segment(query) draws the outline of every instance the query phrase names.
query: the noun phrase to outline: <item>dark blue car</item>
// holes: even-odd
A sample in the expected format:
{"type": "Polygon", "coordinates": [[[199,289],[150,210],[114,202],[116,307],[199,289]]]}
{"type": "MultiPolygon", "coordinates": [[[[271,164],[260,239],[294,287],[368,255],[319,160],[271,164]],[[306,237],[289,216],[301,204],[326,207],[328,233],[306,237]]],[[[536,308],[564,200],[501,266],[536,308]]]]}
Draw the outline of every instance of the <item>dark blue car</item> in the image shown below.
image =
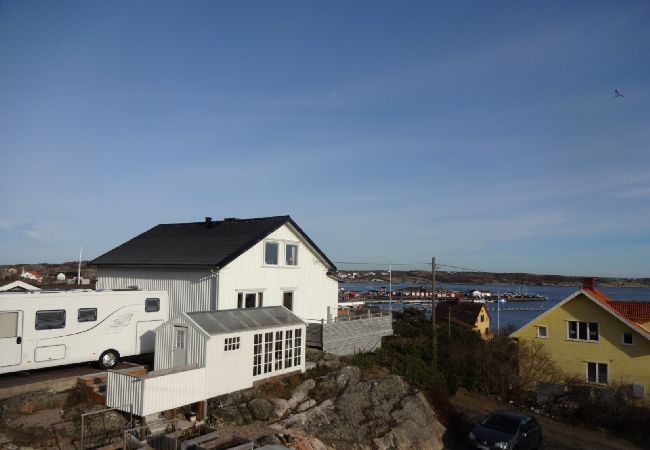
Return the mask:
{"type": "Polygon", "coordinates": [[[511,411],[504,410],[491,413],[469,433],[469,442],[470,446],[482,450],[519,450],[538,449],[541,445],[542,440],[541,427],[534,417],[511,411]]]}

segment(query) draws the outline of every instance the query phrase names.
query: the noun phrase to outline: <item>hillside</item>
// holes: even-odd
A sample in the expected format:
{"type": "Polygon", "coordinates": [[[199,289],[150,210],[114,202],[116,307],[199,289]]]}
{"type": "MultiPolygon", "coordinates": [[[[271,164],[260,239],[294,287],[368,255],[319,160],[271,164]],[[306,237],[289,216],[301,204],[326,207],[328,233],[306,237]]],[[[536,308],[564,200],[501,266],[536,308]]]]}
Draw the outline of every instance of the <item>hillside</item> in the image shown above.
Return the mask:
{"type": "MultiPolygon", "coordinates": [[[[467,272],[457,272],[437,271],[435,280],[439,283],[468,284],[488,284],[558,286],[580,286],[583,277],[578,276],[546,275],[523,273],[467,272]]],[[[388,282],[388,276],[385,270],[375,270],[361,271],[341,270],[336,273],[342,282],[367,282],[380,280],[388,282]],[[352,274],[356,274],[352,280],[352,274]]],[[[432,275],[430,271],[392,271],[392,283],[402,283],[427,284],[431,283],[432,275]]],[[[609,287],[650,287],[650,278],[628,278],[598,277],[598,285],[609,287]]]]}

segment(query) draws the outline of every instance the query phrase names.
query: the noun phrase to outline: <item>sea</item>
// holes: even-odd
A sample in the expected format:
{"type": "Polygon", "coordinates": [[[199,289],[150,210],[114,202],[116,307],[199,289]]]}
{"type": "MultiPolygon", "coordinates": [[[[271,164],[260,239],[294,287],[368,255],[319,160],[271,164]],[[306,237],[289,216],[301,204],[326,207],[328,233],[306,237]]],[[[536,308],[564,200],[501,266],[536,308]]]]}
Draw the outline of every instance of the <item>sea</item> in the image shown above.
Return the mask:
{"type": "MultiPolygon", "coordinates": [[[[547,298],[547,301],[519,301],[511,303],[501,303],[497,318],[497,311],[490,311],[491,319],[490,328],[494,330],[510,327],[519,328],[546,311],[508,311],[503,309],[510,307],[516,307],[540,309],[548,310],[576,291],[580,289],[580,286],[529,286],[466,284],[458,284],[436,283],[436,288],[462,291],[477,290],[496,293],[513,292],[526,293],[530,295],[537,294],[547,298]]],[[[596,287],[614,300],[627,300],[650,301],[650,288],[596,287]]],[[[382,287],[388,287],[388,283],[382,282],[359,283],[351,282],[339,283],[339,287],[355,291],[364,292],[382,287]]],[[[400,311],[406,308],[416,308],[424,311],[430,318],[430,306],[425,304],[419,305],[414,305],[394,303],[390,306],[395,311],[400,311]]],[[[392,286],[393,290],[399,290],[410,287],[419,286],[427,288],[430,284],[394,284],[392,286]]],[[[487,303],[487,308],[496,308],[498,303],[487,303]]],[[[380,306],[385,309],[390,308],[387,303],[380,306]]]]}

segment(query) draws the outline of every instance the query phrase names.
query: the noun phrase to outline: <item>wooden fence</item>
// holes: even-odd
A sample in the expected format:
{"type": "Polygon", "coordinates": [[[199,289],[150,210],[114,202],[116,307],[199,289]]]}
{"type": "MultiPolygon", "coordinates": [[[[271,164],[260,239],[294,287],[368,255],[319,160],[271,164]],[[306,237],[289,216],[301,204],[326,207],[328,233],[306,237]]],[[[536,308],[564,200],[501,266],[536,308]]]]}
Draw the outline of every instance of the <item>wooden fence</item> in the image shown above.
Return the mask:
{"type": "Polygon", "coordinates": [[[352,316],[344,316],[335,318],[329,322],[323,320],[319,323],[309,323],[307,327],[307,346],[315,347],[336,355],[345,355],[374,350],[381,347],[381,337],[393,334],[392,323],[392,314],[384,312],[370,313],[352,316]]]}

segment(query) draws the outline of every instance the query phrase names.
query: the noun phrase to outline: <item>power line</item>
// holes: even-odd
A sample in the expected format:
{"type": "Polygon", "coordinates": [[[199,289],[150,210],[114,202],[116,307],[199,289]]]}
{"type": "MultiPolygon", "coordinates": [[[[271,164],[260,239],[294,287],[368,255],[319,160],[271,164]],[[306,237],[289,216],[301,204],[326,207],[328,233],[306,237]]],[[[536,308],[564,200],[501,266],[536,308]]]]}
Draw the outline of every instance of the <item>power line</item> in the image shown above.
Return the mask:
{"type": "MultiPolygon", "coordinates": [[[[403,263],[381,262],[360,262],[338,261],[334,261],[335,264],[363,265],[382,265],[403,266],[420,266],[424,265],[431,266],[431,262],[421,262],[403,263]]],[[[436,268],[440,268],[443,267],[470,272],[483,273],[497,273],[484,270],[475,269],[464,267],[445,264],[440,264],[436,263],[436,268]]]]}

